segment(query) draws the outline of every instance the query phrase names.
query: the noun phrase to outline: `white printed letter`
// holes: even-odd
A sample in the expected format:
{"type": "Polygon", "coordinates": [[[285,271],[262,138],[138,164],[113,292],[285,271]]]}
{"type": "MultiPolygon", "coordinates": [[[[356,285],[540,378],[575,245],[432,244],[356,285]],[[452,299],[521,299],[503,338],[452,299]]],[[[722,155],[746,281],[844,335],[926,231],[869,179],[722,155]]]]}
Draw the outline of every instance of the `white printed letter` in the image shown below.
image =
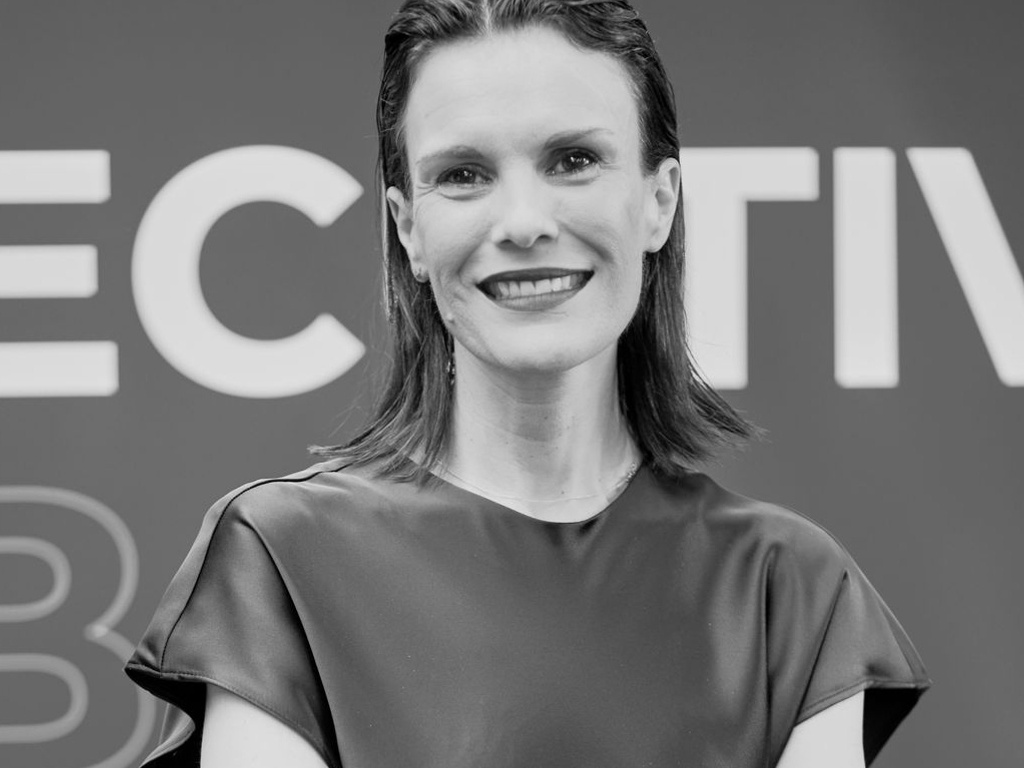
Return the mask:
{"type": "Polygon", "coordinates": [[[687,273],[685,295],[689,324],[688,335],[697,365],[713,386],[726,389],[741,389],[747,386],[747,203],[751,201],[810,201],[818,198],[818,156],[813,148],[688,148],[681,151],[681,158],[687,229],[687,273]]]}
{"type": "Polygon", "coordinates": [[[998,376],[1006,386],[1024,387],[1024,282],[971,153],[963,148],[911,148],[907,154],[998,376]]]}
{"type": "Polygon", "coordinates": [[[834,154],[834,301],[835,379],[844,388],[891,388],[897,386],[899,378],[897,264],[896,171],[894,152],[887,148],[838,148],[834,154]]]}
{"type": "MultiPolygon", "coordinates": [[[[118,348],[113,341],[9,341],[0,343],[0,397],[111,396],[118,390],[118,348]]],[[[110,196],[110,154],[104,150],[56,151],[0,151],[0,204],[91,204],[105,202],[110,196]]],[[[93,296],[97,290],[97,249],[92,244],[67,245],[0,245],[0,298],[81,298],[93,296]]]]}
{"type": "Polygon", "coordinates": [[[300,210],[322,228],[332,223],[362,194],[362,188],[346,171],[322,157],[294,148],[275,146],[252,146],[229,149],[203,158],[178,173],[157,194],[142,219],[134,246],[132,283],[139,317],[152,342],[174,368],[197,383],[220,392],[241,397],[268,398],[299,394],[321,387],[346,372],[364,354],[364,347],[336,318],[322,313],[304,330],[288,338],[265,341],[242,337],[222,325],[207,306],[200,287],[199,263],[202,244],[213,225],[227,212],[246,203],[269,200],[300,210]]]}

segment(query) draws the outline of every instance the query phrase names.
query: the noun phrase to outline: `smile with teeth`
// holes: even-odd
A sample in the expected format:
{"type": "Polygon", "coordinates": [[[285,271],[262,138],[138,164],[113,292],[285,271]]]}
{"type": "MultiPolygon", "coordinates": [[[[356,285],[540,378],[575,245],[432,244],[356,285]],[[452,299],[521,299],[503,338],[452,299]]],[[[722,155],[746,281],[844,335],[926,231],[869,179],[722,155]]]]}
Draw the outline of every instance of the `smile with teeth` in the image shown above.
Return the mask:
{"type": "Polygon", "coordinates": [[[583,273],[575,273],[558,277],[535,280],[509,281],[498,281],[490,283],[487,287],[490,294],[495,298],[502,299],[536,296],[574,290],[582,286],[586,279],[587,275],[583,273]]]}

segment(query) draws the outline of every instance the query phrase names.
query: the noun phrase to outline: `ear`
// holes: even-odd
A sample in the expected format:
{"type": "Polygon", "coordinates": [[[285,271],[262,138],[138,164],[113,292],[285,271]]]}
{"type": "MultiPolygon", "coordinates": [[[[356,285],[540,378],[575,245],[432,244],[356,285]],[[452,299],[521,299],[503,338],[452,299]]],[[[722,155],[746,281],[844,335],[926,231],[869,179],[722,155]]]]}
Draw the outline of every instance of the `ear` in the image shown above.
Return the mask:
{"type": "Polygon", "coordinates": [[[385,195],[390,214],[395,223],[399,239],[409,259],[411,267],[414,273],[423,270],[414,246],[412,234],[413,219],[411,202],[407,201],[404,194],[395,186],[391,186],[386,191],[385,195]]]}
{"type": "Polygon", "coordinates": [[[680,183],[681,177],[680,163],[677,158],[665,158],[648,180],[650,186],[647,210],[648,230],[648,239],[645,251],[649,253],[655,253],[663,247],[668,238],[680,199],[681,191],[680,183]]]}

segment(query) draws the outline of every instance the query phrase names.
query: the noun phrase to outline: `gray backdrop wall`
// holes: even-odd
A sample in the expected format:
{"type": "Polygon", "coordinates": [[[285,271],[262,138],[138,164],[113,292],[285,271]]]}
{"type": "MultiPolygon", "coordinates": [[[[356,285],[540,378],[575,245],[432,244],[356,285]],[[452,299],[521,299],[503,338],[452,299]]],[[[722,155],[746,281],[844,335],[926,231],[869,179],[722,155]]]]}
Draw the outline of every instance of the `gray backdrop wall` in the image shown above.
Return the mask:
{"type": "MultiPolygon", "coordinates": [[[[136,3],[5,0],[0,9],[0,766],[122,767],[135,764],[151,743],[157,710],[119,671],[214,499],[247,480],[304,467],[306,444],[340,440],[362,422],[380,363],[373,114],[380,41],[393,4],[371,0],[136,3]],[[337,352],[328,358],[305,351],[324,342],[337,352]]],[[[639,2],[677,87],[683,140],[694,343],[704,371],[771,436],[710,469],[722,483],[809,513],[845,543],[914,639],[936,684],[882,754],[877,765],[1018,766],[1024,754],[1024,605],[1020,559],[1024,486],[1024,241],[1020,98],[1022,5],[994,0],[861,0],[857,3],[647,0],[639,2]]]]}

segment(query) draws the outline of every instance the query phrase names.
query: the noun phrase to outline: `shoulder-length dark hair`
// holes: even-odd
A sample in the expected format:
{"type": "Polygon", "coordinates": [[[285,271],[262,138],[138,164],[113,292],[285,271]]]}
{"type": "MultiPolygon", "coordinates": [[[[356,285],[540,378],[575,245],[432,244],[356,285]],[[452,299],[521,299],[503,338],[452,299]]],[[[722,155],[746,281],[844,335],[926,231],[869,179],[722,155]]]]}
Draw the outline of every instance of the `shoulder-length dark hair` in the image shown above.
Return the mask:
{"type": "MultiPolygon", "coordinates": [[[[647,173],[653,173],[664,159],[679,156],[674,94],[646,26],[626,0],[407,0],[394,16],[385,37],[384,62],[377,107],[379,149],[376,180],[381,203],[384,294],[391,335],[390,366],[383,391],[368,426],[348,444],[311,449],[319,455],[345,458],[357,465],[376,463],[382,472],[401,479],[423,479],[442,460],[448,441],[454,391],[449,378],[452,340],[438,312],[429,283],[416,282],[384,196],[388,186],[396,186],[410,197],[410,178],[403,136],[403,117],[417,65],[435,48],[450,42],[537,25],[553,28],[579,48],[602,52],[621,62],[629,73],[638,107],[643,163],[647,173]]],[[[682,299],[684,271],[682,204],[678,206],[668,239],[660,251],[645,255],[641,298],[636,313],[618,341],[619,404],[645,461],[657,472],[679,477],[692,463],[708,459],[715,447],[744,440],[757,431],[712,389],[695,370],[687,351],[682,299]]]]}

